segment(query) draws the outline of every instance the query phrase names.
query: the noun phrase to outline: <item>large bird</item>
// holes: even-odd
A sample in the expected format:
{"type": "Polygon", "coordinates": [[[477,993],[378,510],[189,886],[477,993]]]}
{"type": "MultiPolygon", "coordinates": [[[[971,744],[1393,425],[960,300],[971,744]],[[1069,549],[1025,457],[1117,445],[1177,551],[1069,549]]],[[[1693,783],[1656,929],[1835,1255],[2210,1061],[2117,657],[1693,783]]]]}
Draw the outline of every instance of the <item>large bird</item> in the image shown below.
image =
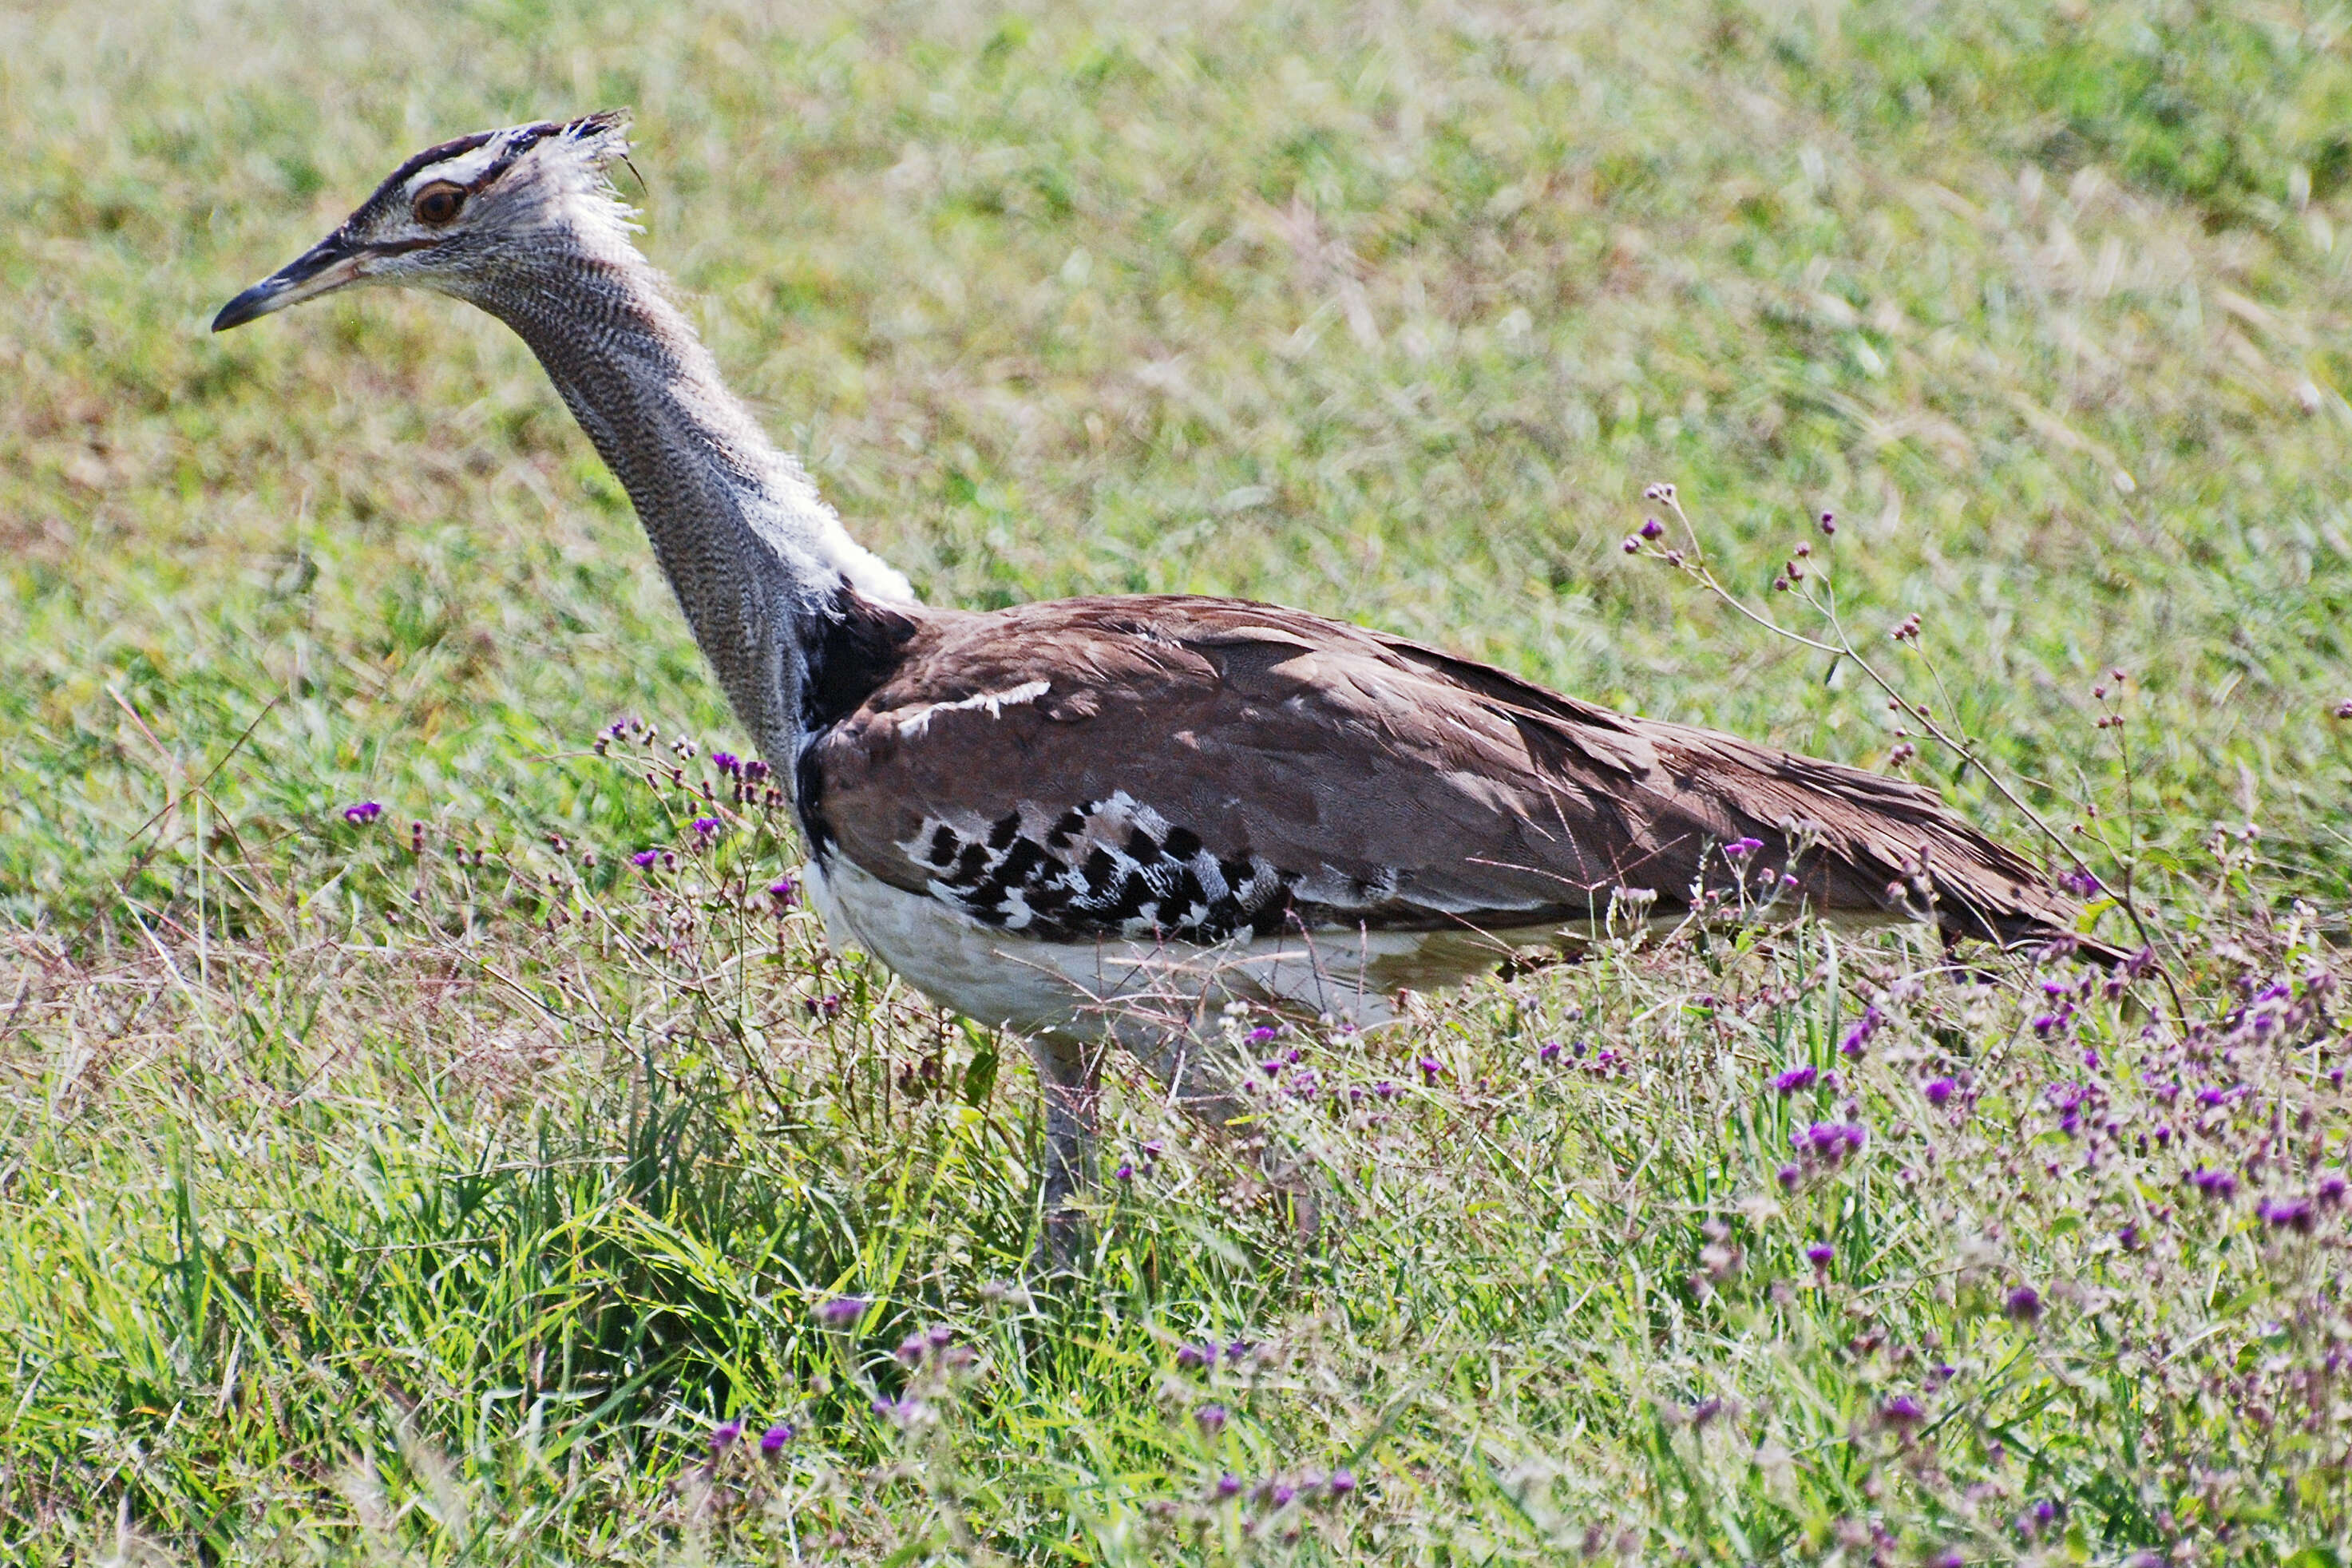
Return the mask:
{"type": "Polygon", "coordinates": [[[521,336],[633,500],[659,564],[734,710],[788,785],[809,855],[804,880],[835,939],[860,944],[938,1003],[1028,1037],[1047,1092],[1046,1211],[1056,1226],[1089,1174],[1095,1074],[1104,1040],[1134,1048],[1182,1106],[1214,1126],[1251,1114],[1216,1047],[1234,999],[1379,1024],[1401,990],[1456,982],[1528,944],[1554,944],[1620,921],[1668,921],[1760,897],[1843,922],[1935,921],[1947,935],[2011,945],[2073,937],[2077,913],[2027,861],[1965,823],[1927,788],[1706,731],[1614,713],[1408,640],[1265,604],[1193,596],[1089,596],[981,614],[921,605],[904,576],[853,541],[798,463],[771,445],[642,254],[606,169],[627,150],[625,116],[604,113],[464,135],[411,156],[325,240],[222,309],[215,331],[355,284],[430,289],[485,309],[521,336]]]}

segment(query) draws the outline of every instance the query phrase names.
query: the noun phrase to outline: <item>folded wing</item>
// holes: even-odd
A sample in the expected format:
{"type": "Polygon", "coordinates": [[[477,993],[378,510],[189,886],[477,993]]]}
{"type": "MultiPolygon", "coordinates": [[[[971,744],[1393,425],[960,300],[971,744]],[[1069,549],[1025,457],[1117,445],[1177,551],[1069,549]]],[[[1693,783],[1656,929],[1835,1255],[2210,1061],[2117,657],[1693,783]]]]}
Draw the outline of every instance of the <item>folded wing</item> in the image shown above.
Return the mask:
{"type": "Polygon", "coordinates": [[[1831,915],[1935,919],[1951,933],[2010,943],[2072,931],[2072,910],[2028,862],[1976,831],[1920,786],[1696,729],[1627,717],[1562,697],[1492,668],[1290,609],[1187,596],[1064,600],[986,615],[928,615],[877,688],[815,738],[800,768],[802,811],[822,854],[840,854],[888,884],[933,895],[988,923],[1050,940],[1151,936],[1203,942],[1284,929],[1519,930],[1600,919],[1630,889],[1654,895],[1652,915],[1681,911],[1704,889],[1796,879],[1780,896],[1831,915]],[[1762,847],[1726,857],[1724,847],[1748,838],[1762,847]]]}

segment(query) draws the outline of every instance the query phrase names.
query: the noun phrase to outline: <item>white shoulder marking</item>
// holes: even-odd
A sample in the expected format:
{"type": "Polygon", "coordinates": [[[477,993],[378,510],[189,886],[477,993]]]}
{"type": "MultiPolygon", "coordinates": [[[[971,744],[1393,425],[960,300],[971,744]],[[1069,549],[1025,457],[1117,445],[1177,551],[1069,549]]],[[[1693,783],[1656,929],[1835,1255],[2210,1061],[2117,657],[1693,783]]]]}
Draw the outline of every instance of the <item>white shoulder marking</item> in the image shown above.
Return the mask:
{"type": "Polygon", "coordinates": [[[1033,701],[1049,691],[1049,682],[1034,679],[1001,692],[983,693],[956,700],[921,705],[898,721],[898,729],[901,739],[913,739],[924,733],[935,713],[961,710],[983,710],[992,718],[1000,716],[1004,707],[1033,701]]]}
{"type": "Polygon", "coordinates": [[[1269,644],[1286,646],[1310,652],[1321,651],[1318,644],[1296,633],[1266,625],[1251,623],[1185,634],[1185,641],[1202,647],[1221,647],[1269,644]]]}

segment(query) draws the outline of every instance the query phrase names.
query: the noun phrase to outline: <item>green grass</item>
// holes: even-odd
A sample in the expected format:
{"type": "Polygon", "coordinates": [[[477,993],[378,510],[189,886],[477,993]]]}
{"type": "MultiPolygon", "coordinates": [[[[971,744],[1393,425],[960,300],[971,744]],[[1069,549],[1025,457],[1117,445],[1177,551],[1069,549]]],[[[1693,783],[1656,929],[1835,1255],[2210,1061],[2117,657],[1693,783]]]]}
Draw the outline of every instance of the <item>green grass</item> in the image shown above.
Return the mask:
{"type": "MultiPolygon", "coordinates": [[[[2352,516],[2343,497],[2352,439],[2352,31],[2320,5],[1421,7],[837,12],[511,4],[193,9],[131,1],[0,16],[0,1543],[34,1562],[1065,1562],[2008,1561],[2342,1563],[2352,1552],[2345,1207],[2272,1222],[2343,1171],[2352,1127],[2330,988],[2352,907],[2352,516]],[[934,601],[987,607],[1074,592],[1192,590],[1275,599],[1428,638],[1600,700],[1878,766],[1899,739],[1875,690],[1618,548],[1653,480],[1675,480],[1720,574],[1756,604],[1817,512],[1848,625],[2147,909],[2174,984],[2046,996],[2066,968],[1916,979],[1931,954],[1802,932],[1677,942],[1475,987],[1377,1038],[1293,1038],[1326,1093],[1267,1097],[1343,1210],[1324,1249],[1302,1256],[1243,1159],[1116,1090],[1096,1249],[1083,1283],[1008,1294],[1034,1240],[1034,1097],[1018,1044],[948,1020],[761,891],[796,857],[781,813],[745,808],[711,849],[687,847],[711,749],[742,749],[616,488],[504,329],[440,300],[361,294],[211,339],[209,311],[315,239],[408,151],[466,129],[625,102],[637,109],[647,251],[686,288],[720,361],[852,521],[934,601]],[[1791,1131],[1817,1120],[1871,1128],[1862,1152],[1780,1183],[1791,1131]],[[779,1459],[706,1444],[734,1415],[798,1428],[779,1459]],[[908,1370],[891,1348],[934,1321],[961,1348],[908,1370]],[[1206,1373],[1179,1352],[1206,1335],[1260,1347],[1206,1373]],[[2121,731],[2094,729],[2109,668],[2127,670],[2121,731]],[[1856,1062],[1837,1048],[1865,1005],[1888,1018],[1856,1062]],[[852,1330],[814,1315],[843,1292],[877,1302],[852,1330]],[[1769,1079],[1799,1063],[1843,1078],[1781,1097],[1769,1079]],[[601,752],[594,735],[630,713],[661,727],[601,752]],[[1881,640],[1916,612],[1919,654],[1881,640]]],[[[1931,751],[1915,768],[2021,844],[2032,836],[1977,773],[1931,751]]]]}

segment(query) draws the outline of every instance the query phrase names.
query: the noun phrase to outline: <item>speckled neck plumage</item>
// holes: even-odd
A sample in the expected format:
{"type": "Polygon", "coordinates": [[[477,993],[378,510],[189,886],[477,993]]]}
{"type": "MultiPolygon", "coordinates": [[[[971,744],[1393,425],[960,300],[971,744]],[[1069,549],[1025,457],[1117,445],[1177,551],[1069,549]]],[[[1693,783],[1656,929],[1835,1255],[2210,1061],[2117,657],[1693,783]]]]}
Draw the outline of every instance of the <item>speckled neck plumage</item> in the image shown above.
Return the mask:
{"type": "Polygon", "coordinates": [[[912,603],[903,578],[851,540],[799,465],[771,444],[748,409],[722,384],[715,363],[651,267],[628,248],[620,256],[551,253],[495,278],[467,280],[466,297],[509,324],[532,350],[577,419],[628,493],[692,630],[740,720],[785,773],[803,737],[804,695],[846,589],[887,602],[912,603]]]}

